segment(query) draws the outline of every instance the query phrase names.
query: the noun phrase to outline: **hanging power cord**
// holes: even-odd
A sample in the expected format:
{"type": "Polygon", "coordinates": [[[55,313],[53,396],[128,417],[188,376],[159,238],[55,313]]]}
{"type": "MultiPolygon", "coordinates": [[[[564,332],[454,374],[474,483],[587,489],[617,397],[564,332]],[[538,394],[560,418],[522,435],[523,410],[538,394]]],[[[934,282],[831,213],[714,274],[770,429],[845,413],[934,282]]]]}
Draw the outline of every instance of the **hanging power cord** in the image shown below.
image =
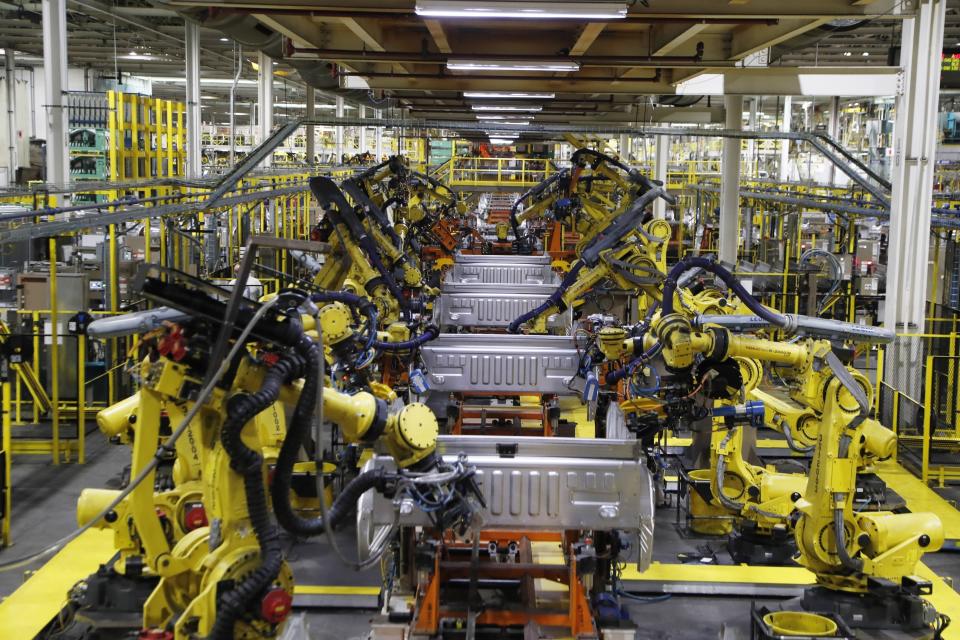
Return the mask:
{"type": "MultiPolygon", "coordinates": [[[[0,564],[0,572],[11,571],[28,565],[57,551],[92,527],[113,510],[151,473],[155,470],[159,462],[165,459],[169,452],[174,451],[174,445],[191,423],[221,379],[230,368],[230,364],[243,348],[245,341],[254,328],[280,298],[273,298],[262,305],[241,332],[233,347],[211,379],[198,395],[191,408],[177,428],[158,449],[155,455],[144,469],[122,490],[120,494],[97,515],[84,525],[45,548],[27,556],[0,564]]],[[[223,331],[230,331],[226,326],[223,331]]]]}

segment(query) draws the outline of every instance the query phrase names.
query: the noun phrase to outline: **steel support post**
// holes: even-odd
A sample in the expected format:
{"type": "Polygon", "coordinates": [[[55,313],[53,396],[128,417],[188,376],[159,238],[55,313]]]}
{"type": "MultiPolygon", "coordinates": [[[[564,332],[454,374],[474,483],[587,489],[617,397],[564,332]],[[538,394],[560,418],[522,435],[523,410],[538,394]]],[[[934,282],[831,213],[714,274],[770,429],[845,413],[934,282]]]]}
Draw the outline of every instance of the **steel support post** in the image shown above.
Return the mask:
{"type": "Polygon", "coordinates": [[[185,24],[186,95],[186,165],[188,178],[198,178],[202,176],[201,148],[201,123],[200,72],[199,25],[188,20],[185,24]]]}
{"type": "MultiPolygon", "coordinates": [[[[315,125],[306,125],[306,163],[311,166],[316,165],[315,156],[316,154],[315,125]]],[[[311,86],[306,87],[306,117],[312,119],[316,117],[315,100],[315,89],[311,86]]]]}
{"type": "MultiPolygon", "coordinates": [[[[67,69],[66,0],[43,0],[42,5],[43,47],[47,119],[46,138],[46,180],[52,184],[64,185],[69,182],[68,127],[68,106],[65,101],[68,88],[67,69]]],[[[69,195],[64,194],[62,199],[67,200],[69,195]]]]}
{"type": "MultiPolygon", "coordinates": [[[[746,152],[748,171],[748,177],[756,177],[757,173],[756,150],[756,141],[752,139],[747,141],[746,152]]],[[[757,128],[757,122],[759,101],[759,97],[755,96],[749,99],[749,113],[747,126],[749,131],[755,131],[757,128]]]]}
{"type": "MultiPolygon", "coordinates": [[[[789,162],[790,140],[782,140],[780,147],[780,154],[779,177],[781,182],[789,182],[790,172],[789,162]]],[[[781,132],[791,132],[792,108],[792,96],[785,96],[784,99],[781,126],[781,132]]]]}
{"type": "MultiPolygon", "coordinates": [[[[722,144],[720,213],[719,218],[719,258],[723,263],[736,264],[739,242],[738,231],[739,209],[739,193],[741,146],[741,140],[732,138],[724,138],[722,144]]],[[[730,130],[742,130],[742,120],[743,100],[742,96],[724,96],[725,114],[725,129],[730,130]]]]}
{"type": "Polygon", "coordinates": [[[15,53],[10,47],[5,50],[5,62],[7,105],[8,151],[9,181],[12,186],[16,181],[16,171],[18,166],[17,147],[16,102],[15,53]]]}
{"type": "MultiPolygon", "coordinates": [[[[376,162],[380,162],[383,155],[383,127],[379,125],[375,128],[375,146],[376,162]]],[[[375,116],[379,122],[382,117],[382,110],[375,110],[375,116]]]]}
{"type": "MultiPolygon", "coordinates": [[[[894,152],[891,175],[892,189],[886,291],[883,319],[884,326],[900,333],[923,333],[929,277],[931,206],[936,150],[940,70],[947,0],[918,0],[914,17],[903,21],[901,57],[903,84],[897,97],[894,136],[894,152]]],[[[918,399],[922,388],[922,345],[919,339],[898,338],[886,354],[884,379],[898,390],[918,399]]]]}
{"type": "MultiPolygon", "coordinates": [[[[361,125],[359,129],[359,153],[362,154],[367,150],[367,129],[365,125],[361,125]]],[[[362,121],[366,116],[366,107],[361,104],[358,108],[358,116],[362,121]]]]}
{"type": "MultiPolygon", "coordinates": [[[[668,180],[668,165],[670,153],[670,136],[664,135],[657,135],[655,139],[655,166],[654,175],[655,179],[661,181],[666,185],[668,180]]],[[[654,201],[653,212],[655,218],[662,219],[666,217],[666,202],[662,197],[654,201]]]]}
{"type": "MultiPolygon", "coordinates": [[[[335,156],[334,165],[338,165],[343,162],[344,146],[344,127],[339,125],[335,127],[335,156]]],[[[337,118],[344,118],[344,99],[340,96],[336,97],[335,109],[335,114],[337,118]]]]}
{"type": "MultiPolygon", "coordinates": [[[[840,100],[838,96],[831,97],[830,108],[830,117],[828,123],[828,133],[831,138],[837,141],[839,133],[839,118],[840,100]]],[[[830,164],[830,184],[834,186],[836,179],[836,165],[830,164]]]]}
{"type": "MultiPolygon", "coordinates": [[[[261,50],[258,54],[258,122],[261,142],[269,138],[273,128],[273,60],[261,50]]],[[[269,168],[272,164],[272,152],[263,161],[261,166],[269,168]]]]}

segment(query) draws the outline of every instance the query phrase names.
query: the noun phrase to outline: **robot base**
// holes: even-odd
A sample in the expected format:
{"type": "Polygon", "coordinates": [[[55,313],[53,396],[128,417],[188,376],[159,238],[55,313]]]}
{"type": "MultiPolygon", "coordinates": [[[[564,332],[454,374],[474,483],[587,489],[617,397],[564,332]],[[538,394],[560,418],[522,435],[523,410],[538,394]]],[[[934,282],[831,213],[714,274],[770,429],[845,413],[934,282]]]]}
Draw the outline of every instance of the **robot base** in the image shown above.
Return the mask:
{"type": "Polygon", "coordinates": [[[929,592],[929,583],[919,584],[906,578],[907,585],[899,586],[889,582],[871,581],[871,588],[867,593],[859,594],[842,592],[822,587],[811,587],[798,599],[797,606],[808,612],[832,614],[838,616],[851,627],[858,630],[858,637],[868,638],[873,637],[880,638],[893,637],[917,640],[927,640],[935,636],[934,624],[937,620],[937,613],[920,596],[929,592]]]}
{"type": "Polygon", "coordinates": [[[104,640],[123,636],[126,631],[135,633],[142,628],[143,605],[158,583],[158,577],[140,575],[133,570],[129,576],[118,573],[106,565],[101,565],[98,571],[85,579],[83,587],[72,592],[64,613],[69,622],[64,628],[44,636],[61,640],[104,640]]]}
{"type": "Polygon", "coordinates": [[[797,549],[794,537],[786,528],[780,529],[775,529],[770,533],[759,533],[752,522],[744,522],[741,526],[732,532],[728,538],[727,547],[733,562],[754,565],[781,566],[793,565],[793,557],[797,549]]]}
{"type": "MultiPolygon", "coordinates": [[[[754,603],[751,608],[751,617],[750,640],[794,640],[810,638],[810,636],[798,636],[794,634],[788,635],[774,629],[765,619],[766,615],[775,611],[765,607],[758,607],[754,603]]],[[[836,626],[836,631],[830,635],[824,635],[823,632],[818,632],[815,637],[820,638],[831,638],[835,640],[857,640],[857,635],[836,614],[819,614],[830,619],[836,626]]]]}

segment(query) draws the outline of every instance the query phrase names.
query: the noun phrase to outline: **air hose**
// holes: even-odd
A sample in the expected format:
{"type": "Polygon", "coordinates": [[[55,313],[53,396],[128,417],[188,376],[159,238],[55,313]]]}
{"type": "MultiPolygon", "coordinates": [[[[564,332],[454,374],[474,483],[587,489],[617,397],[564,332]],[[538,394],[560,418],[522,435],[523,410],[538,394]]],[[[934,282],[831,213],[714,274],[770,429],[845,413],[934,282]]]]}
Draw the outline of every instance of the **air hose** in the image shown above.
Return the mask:
{"type": "MultiPolygon", "coordinates": [[[[274,512],[278,522],[284,529],[296,535],[308,536],[324,533],[325,525],[323,518],[304,519],[296,514],[290,502],[290,497],[293,469],[304,441],[308,434],[319,391],[320,377],[320,360],[323,356],[320,345],[307,336],[303,336],[295,348],[299,356],[305,360],[304,380],[302,389],[292,416],[288,430],[277,459],[271,490],[274,512]]],[[[382,488],[386,478],[382,472],[374,471],[361,474],[347,485],[334,502],[327,514],[330,523],[334,526],[343,521],[363,493],[371,488],[382,488]]],[[[317,469],[317,473],[321,473],[323,469],[317,469]]]]}
{"type": "Polygon", "coordinates": [[[439,328],[434,325],[428,325],[420,335],[408,340],[400,342],[387,342],[375,340],[371,346],[376,349],[386,351],[407,351],[418,347],[425,343],[437,338],[440,333],[439,328]]]}
{"type": "Polygon", "coordinates": [[[509,333],[518,333],[521,325],[538,316],[552,307],[560,307],[562,297],[571,286],[576,282],[578,275],[585,264],[579,260],[573,264],[570,271],[568,272],[559,286],[544,302],[535,308],[523,314],[511,322],[507,329],[509,333]]]}
{"type": "Polygon", "coordinates": [[[258,414],[273,404],[279,396],[281,386],[300,377],[304,360],[296,356],[287,356],[267,370],[260,390],[252,394],[237,394],[227,402],[227,416],[221,431],[221,442],[230,459],[230,467],[242,476],[249,518],[260,547],[260,565],[232,588],[219,593],[215,620],[209,637],[213,640],[231,640],[234,636],[234,626],[242,614],[249,609],[251,601],[267,589],[279,574],[283,561],[283,551],[278,531],[271,519],[263,486],[262,455],[243,444],[241,433],[245,425],[258,414]]]}
{"type": "Polygon", "coordinates": [[[672,314],[674,306],[674,295],[677,288],[678,279],[690,268],[699,268],[717,275],[751,311],[771,324],[783,328],[787,326],[788,322],[787,318],[767,308],[751,295],[731,272],[722,266],[716,263],[713,259],[693,256],[684,258],[674,265],[671,269],[664,283],[662,297],[663,317],[672,314]]]}

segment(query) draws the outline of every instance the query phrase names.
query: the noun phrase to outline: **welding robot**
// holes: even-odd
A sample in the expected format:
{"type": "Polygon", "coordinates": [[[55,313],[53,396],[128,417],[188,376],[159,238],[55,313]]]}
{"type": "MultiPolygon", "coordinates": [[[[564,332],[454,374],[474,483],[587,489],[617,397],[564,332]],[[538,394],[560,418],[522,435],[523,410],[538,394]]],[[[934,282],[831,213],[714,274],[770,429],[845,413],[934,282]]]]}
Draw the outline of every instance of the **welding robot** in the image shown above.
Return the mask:
{"type": "MultiPolygon", "coordinates": [[[[113,530],[116,556],[71,593],[72,634],[60,637],[95,638],[97,630],[116,624],[120,612],[129,617],[132,602],[139,596],[141,638],[274,638],[280,636],[291,610],[294,578],[281,545],[280,528],[298,537],[328,533],[349,514],[360,495],[371,488],[398,499],[411,495],[440,502],[430,517],[443,528],[465,528],[478,504],[471,468],[462,460],[453,467],[434,454],[438,427],[433,413],[422,404],[388,405],[382,389],[339,391],[326,384],[324,348],[359,337],[340,325],[345,316],[318,308],[351,301],[352,294],[332,292],[310,296],[291,289],[262,304],[232,298],[184,275],[168,270],[141,277],[140,290],[146,298],[171,310],[142,341],[135,372],[142,386],[136,395],[102,411],[97,418],[102,430],[132,442],[131,480],[124,490],[85,490],[78,502],[79,524],[113,530]],[[361,474],[347,484],[328,510],[320,500],[321,516],[307,518],[292,506],[292,479],[303,448],[317,447],[309,432],[316,418],[337,424],[346,442],[381,443],[397,462],[398,472],[361,474]],[[173,487],[155,491],[156,466],[174,452],[173,487]],[[109,610],[119,602],[126,604],[122,612],[109,610]]],[[[91,324],[92,335],[117,335],[116,318],[109,332],[91,324]]],[[[373,341],[374,348],[412,348],[410,343],[389,345],[373,341]]]]}
{"type": "MultiPolygon", "coordinates": [[[[858,471],[874,460],[888,458],[896,448],[896,434],[870,418],[871,388],[868,381],[841,360],[828,340],[806,340],[793,343],[736,335],[724,327],[701,321],[702,330],[697,330],[689,318],[673,309],[676,279],[691,267],[699,267],[719,276],[757,317],[748,319],[756,326],[772,326],[787,332],[824,330],[818,319],[772,313],[751,296],[730,272],[707,258],[686,258],[672,268],[664,284],[661,314],[643,341],[643,350],[659,345],[659,355],[672,377],[692,389],[723,375],[722,363],[732,358],[745,358],[803,369],[810,362],[800,394],[821,417],[818,438],[806,487],[796,499],[789,517],[798,551],[797,561],[817,575],[817,586],[807,590],[797,604],[806,614],[837,617],[852,627],[871,630],[892,630],[915,637],[932,637],[946,622],[922,596],[930,592],[930,583],[913,574],[923,553],[937,551],[943,544],[943,525],[934,513],[862,512],[855,508],[858,471]]],[[[884,334],[883,330],[830,322],[834,336],[884,334]]]]}

